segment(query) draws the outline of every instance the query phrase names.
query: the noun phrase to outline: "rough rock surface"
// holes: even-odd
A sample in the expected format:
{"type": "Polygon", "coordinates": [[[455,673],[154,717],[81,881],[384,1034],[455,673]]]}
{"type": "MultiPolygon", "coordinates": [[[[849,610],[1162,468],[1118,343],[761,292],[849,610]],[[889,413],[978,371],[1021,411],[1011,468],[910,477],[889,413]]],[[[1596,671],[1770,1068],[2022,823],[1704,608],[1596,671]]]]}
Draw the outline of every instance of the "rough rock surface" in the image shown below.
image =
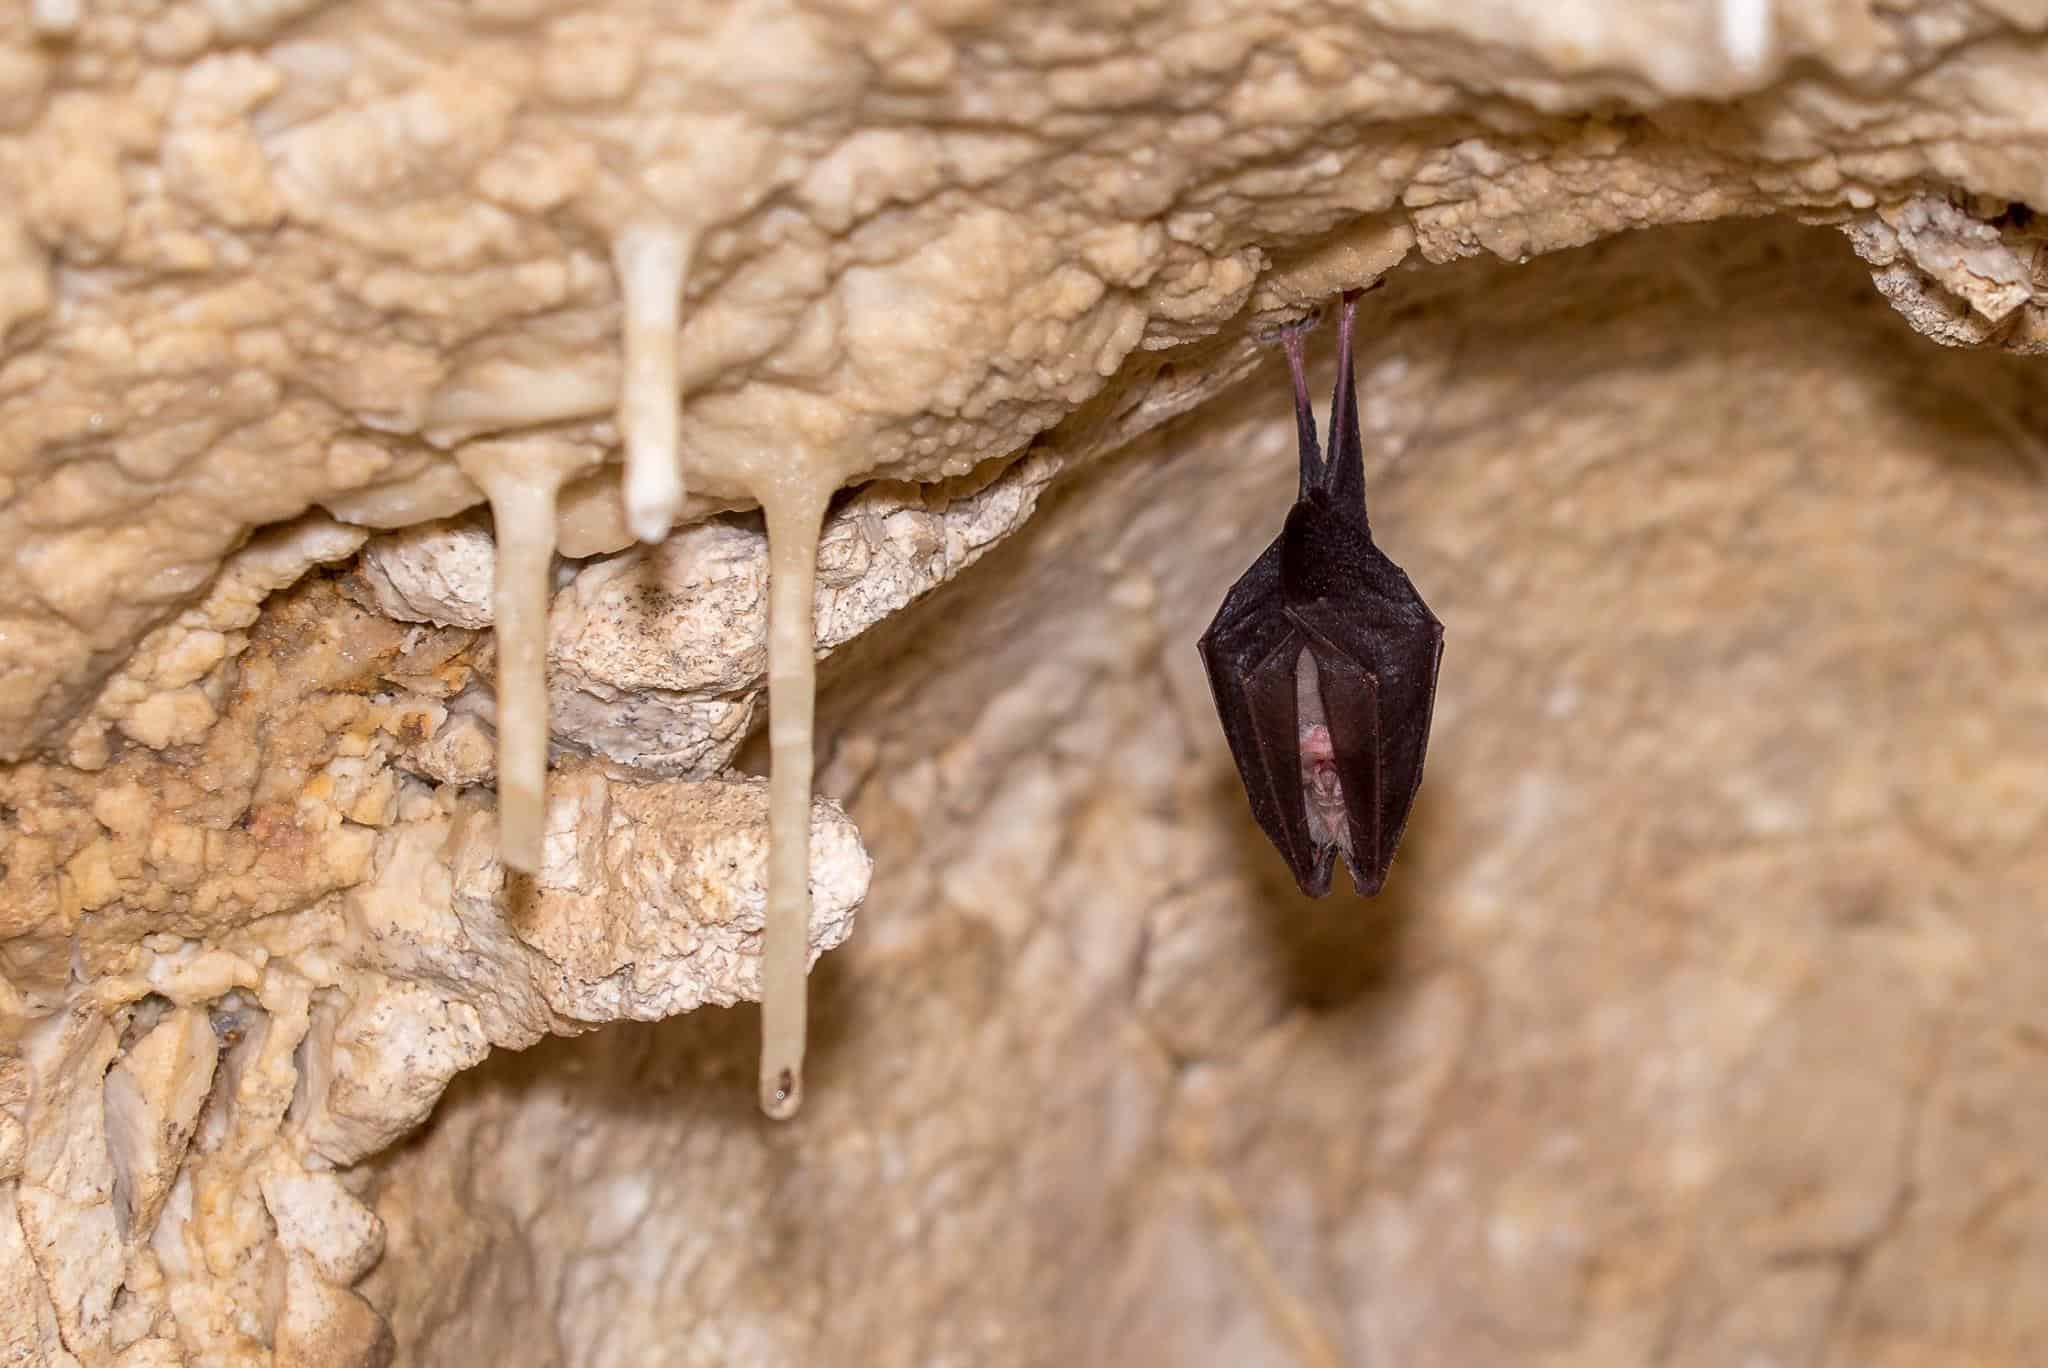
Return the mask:
{"type": "MultiPolygon", "coordinates": [[[[30,1257],[9,1262],[4,1297],[35,1361],[127,1362],[160,1332],[170,1362],[373,1363],[389,1350],[385,1318],[348,1288],[376,1261],[381,1223],[344,1185],[307,1186],[384,1150],[424,1121],[449,1079],[501,1049],[623,1018],[644,1020],[757,996],[765,872],[765,790],[760,780],[660,781],[565,765],[552,786],[544,867],[529,881],[506,877],[488,796],[407,771],[407,746],[432,737],[443,709],[410,687],[441,658],[415,628],[368,615],[317,579],[274,601],[235,650],[217,721],[191,749],[127,746],[96,770],[27,762],[0,773],[0,799],[12,824],[0,884],[8,997],[0,1075],[0,1162],[11,1214],[0,1241],[30,1257]]],[[[814,955],[846,938],[870,865],[843,812],[822,800],[814,811],[814,955]]]]}
{"type": "MultiPolygon", "coordinates": [[[[1656,6],[1383,6],[1369,14],[1245,2],[1195,16],[1167,6],[1138,17],[1067,5],[765,6],[733,12],[517,2],[466,7],[188,1],[141,15],[107,4],[14,6],[0,23],[0,176],[21,190],[0,212],[1,541],[12,571],[0,588],[0,756],[55,737],[148,630],[191,598],[248,530],[323,503],[378,527],[429,520],[481,501],[449,453],[468,439],[537,429],[607,441],[619,374],[612,243],[654,221],[689,243],[680,349],[686,447],[777,444],[847,471],[931,478],[1012,450],[1099,392],[1133,352],[1209,336],[1251,302],[1265,270],[1341,225],[1352,251],[1272,288],[1291,301],[1412,250],[1436,262],[1484,252],[1515,259],[1640,225],[1794,209],[1863,213],[1950,185],[2002,200],[2048,203],[2037,143],[2040,15],[2007,5],[1656,6]]],[[[2038,327],[2031,282],[2000,275],[2001,307],[2038,327]]]]}
{"type": "Polygon", "coordinates": [[[2021,3],[1220,5],[1114,12],[1073,5],[742,6],[39,0],[0,11],[0,419],[0,1356],[47,1365],[823,1363],[2024,1364],[2048,1336],[2040,1305],[2039,894],[2048,789],[2040,383],[2047,15],[2021,3]],[[1451,629],[1428,786],[1385,898],[1302,904],[1234,791],[1190,642],[1287,502],[1293,429],[1255,340],[1263,326],[1379,275],[1362,366],[1376,527],[1451,629]],[[812,954],[845,941],[875,862],[862,928],[817,974],[818,1056],[803,1120],[778,1131],[751,1110],[751,1015],[695,1012],[758,992],[763,802],[745,749],[761,679],[761,536],[699,455],[737,449],[880,483],[835,510],[819,584],[826,671],[812,954]],[[563,490],[551,651],[558,731],[540,873],[508,878],[494,846],[489,544],[464,454],[530,439],[607,465],[563,490]],[[617,488],[624,240],[651,227],[686,247],[678,347],[688,527],[662,548],[630,551],[617,488]]]}
{"type": "MultiPolygon", "coordinates": [[[[595,755],[650,773],[703,777],[725,770],[745,740],[767,679],[768,540],[760,527],[724,519],[681,530],[662,543],[561,567],[562,586],[549,609],[548,677],[552,736],[563,752],[595,755]]],[[[816,646],[826,654],[965,569],[1029,517],[1056,467],[1046,456],[1033,456],[932,485],[870,484],[830,518],[819,547],[816,646]]],[[[431,524],[371,541],[344,589],[362,605],[388,617],[468,630],[492,625],[492,545],[489,530],[465,522],[431,524]]],[[[418,759],[438,778],[474,783],[493,774],[494,757],[477,732],[464,728],[460,747],[447,735],[421,745],[418,759]]],[[[474,674],[445,704],[459,725],[494,711],[488,679],[474,674]]],[[[490,644],[461,636],[450,659],[468,663],[490,644]]]]}
{"type": "Polygon", "coordinates": [[[1303,901],[1243,809],[1190,642],[1291,496],[1291,430],[1280,371],[1055,491],[1041,517],[893,634],[861,668],[887,685],[827,690],[828,769],[878,862],[863,926],[818,981],[823,1056],[804,1117],[766,1133],[745,1107],[746,1031],[716,1018],[551,1044],[458,1080],[427,1138],[381,1169],[375,1201],[393,1245],[366,1285],[417,1362],[631,1363],[655,1344],[679,1363],[2027,1364],[2048,1328],[2031,1299],[2038,1125],[2041,830],[2048,808],[2044,588],[2040,388],[2029,364],[1930,348],[1886,309],[1837,237],[1809,229],[1723,228],[1638,236],[1521,268],[1469,267],[1403,281],[1371,299],[1365,421],[1377,529],[1451,627],[1428,783],[1389,890],[1374,904],[1303,901]],[[945,679],[941,736],[917,703],[945,679]]]}

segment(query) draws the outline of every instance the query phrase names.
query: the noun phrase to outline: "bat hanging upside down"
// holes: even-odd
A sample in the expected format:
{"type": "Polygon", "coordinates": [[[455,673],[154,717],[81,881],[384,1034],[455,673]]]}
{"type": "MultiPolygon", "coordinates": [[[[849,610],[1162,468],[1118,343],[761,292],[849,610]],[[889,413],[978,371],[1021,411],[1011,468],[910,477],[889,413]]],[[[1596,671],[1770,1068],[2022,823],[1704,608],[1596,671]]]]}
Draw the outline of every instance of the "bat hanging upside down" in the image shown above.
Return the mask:
{"type": "Polygon", "coordinates": [[[1368,524],[1352,355],[1356,291],[1344,295],[1327,459],[1320,455],[1301,354],[1304,323],[1281,335],[1293,382],[1300,454],[1300,492],[1279,536],[1232,587],[1199,646],[1223,727],[1257,822],[1286,859],[1304,894],[1319,897],[1328,892],[1335,856],[1341,852],[1359,893],[1369,897],[1381,889],[1421,779],[1443,639],[1443,626],[1424,603],[1406,574],[1374,546],[1368,524]]]}

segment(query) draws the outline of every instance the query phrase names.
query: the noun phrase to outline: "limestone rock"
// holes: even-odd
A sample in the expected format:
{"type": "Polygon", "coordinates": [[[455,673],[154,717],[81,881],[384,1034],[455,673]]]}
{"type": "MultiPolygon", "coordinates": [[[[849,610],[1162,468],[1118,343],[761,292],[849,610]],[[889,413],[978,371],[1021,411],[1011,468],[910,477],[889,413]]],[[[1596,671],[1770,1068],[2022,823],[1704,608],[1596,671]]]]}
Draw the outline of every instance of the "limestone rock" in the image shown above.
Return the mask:
{"type": "MultiPolygon", "coordinates": [[[[767,545],[760,527],[716,521],[683,530],[656,547],[632,549],[564,569],[551,614],[549,657],[550,721],[557,746],[654,773],[706,778],[727,767],[747,736],[767,678],[767,545]]],[[[929,487],[878,484],[863,491],[831,518],[821,544],[816,604],[818,650],[825,655],[965,570],[1028,518],[1057,465],[1045,457],[1028,457],[1011,465],[929,487]]],[[[490,536],[474,527],[444,525],[382,537],[369,545],[348,589],[354,599],[391,618],[467,628],[491,625],[490,536]]],[[[475,783],[494,773],[485,718],[494,712],[487,682],[475,676],[446,703],[456,720],[419,744],[412,764],[437,780],[475,783]]]]}
{"type": "Polygon", "coordinates": [[[834,1363],[1258,1362],[2020,1364],[2040,1357],[2041,902],[2048,782],[2043,580],[2043,14],[2027,3],[1379,3],[1369,7],[667,6],[523,0],[418,7],[349,0],[34,0],[0,20],[0,615],[0,1356],[41,1364],[834,1363]],[[1374,526],[1450,627],[1428,782],[1385,898],[1303,905],[1245,818],[1190,644],[1292,494],[1293,429],[1262,339],[1338,291],[1372,284],[1359,360],[1374,526]],[[760,994],[763,541],[751,506],[780,487],[858,486],[829,511],[815,604],[825,665],[811,834],[816,1067],[803,1120],[769,1129],[749,1107],[753,1015],[712,1011],[760,994]],[[496,837],[497,557],[554,517],[525,620],[547,605],[555,750],[540,855],[509,875],[496,837]],[[560,499],[499,540],[474,509],[525,489],[486,457],[547,449],[560,499]]]}
{"type": "Polygon", "coordinates": [[[270,1176],[263,1184],[264,1200],[278,1228],[280,1246],[307,1254],[325,1280],[345,1287],[360,1278],[382,1256],[383,1228],[376,1218],[333,1174],[283,1171],[270,1176]]]}
{"type": "Polygon", "coordinates": [[[125,1235],[146,1240],[180,1167],[212,1083],[217,1057],[217,1042],[207,1013],[189,1008],[172,1009],[118,1059],[105,1078],[106,1137],[114,1170],[114,1197],[125,1235]]]}
{"type": "Polygon", "coordinates": [[[279,1368],[386,1368],[394,1361],[396,1348],[387,1325],[368,1304],[347,1289],[324,1280],[311,1258],[297,1253],[286,1255],[283,1300],[275,1335],[275,1353],[272,1361],[279,1368]]]}

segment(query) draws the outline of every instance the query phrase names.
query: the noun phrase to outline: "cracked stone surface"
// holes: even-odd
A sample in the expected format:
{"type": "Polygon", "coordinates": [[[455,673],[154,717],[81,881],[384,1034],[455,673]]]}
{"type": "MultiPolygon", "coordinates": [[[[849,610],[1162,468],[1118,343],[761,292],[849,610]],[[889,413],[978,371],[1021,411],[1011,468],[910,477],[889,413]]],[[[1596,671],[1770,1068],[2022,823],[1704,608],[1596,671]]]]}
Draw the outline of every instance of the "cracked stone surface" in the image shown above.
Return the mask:
{"type": "Polygon", "coordinates": [[[0,218],[0,1359],[56,1368],[434,1364],[1618,1364],[2021,1365],[2040,1358],[2044,1041],[2040,898],[2048,781],[2041,353],[2048,352],[2047,17],[2026,3],[1220,5],[1111,13],[1069,3],[858,6],[40,0],[1,8],[0,218]],[[1267,332],[1377,278],[1360,361],[1375,527],[1450,628],[1428,783],[1385,897],[1304,904],[1237,792],[1191,643],[1292,494],[1292,428],[1267,332]],[[816,1055],[800,1122],[766,1126],[750,1096],[763,917],[763,535],[742,466],[800,485],[840,484],[819,558],[820,797],[811,810],[816,1055]],[[539,452],[562,477],[548,638],[554,757],[534,874],[508,874],[496,834],[495,573],[505,554],[471,478],[539,452]],[[676,252],[678,327],[662,326],[686,494],[664,545],[632,547],[620,476],[647,242],[676,252]]]}
{"type": "Polygon", "coordinates": [[[873,650],[887,685],[826,688],[827,771],[878,861],[867,921],[818,982],[822,1040],[813,1100],[792,1128],[765,1133],[746,1107],[747,1026],[720,1016],[553,1044],[458,1080],[428,1136],[378,1173],[392,1251],[365,1285],[420,1364],[527,1353],[522,1362],[624,1364],[657,1342],[679,1362],[866,1363],[2027,1363],[2045,1328],[2031,1298],[2040,1038],[2038,885],[2048,723],[2031,684],[2048,672],[2038,450],[2015,439],[2044,416],[2030,366],[1930,348],[1887,309],[1834,235],[1759,227],[1644,235],[1519,269],[1470,266],[1373,295],[1362,366],[1375,526],[1451,627],[1428,782],[1388,892],[1374,903],[1302,901],[1237,794],[1189,643],[1292,495],[1291,432],[1280,370],[1055,490],[1040,517],[873,650]],[[911,697],[946,680],[943,745],[911,697]]]}

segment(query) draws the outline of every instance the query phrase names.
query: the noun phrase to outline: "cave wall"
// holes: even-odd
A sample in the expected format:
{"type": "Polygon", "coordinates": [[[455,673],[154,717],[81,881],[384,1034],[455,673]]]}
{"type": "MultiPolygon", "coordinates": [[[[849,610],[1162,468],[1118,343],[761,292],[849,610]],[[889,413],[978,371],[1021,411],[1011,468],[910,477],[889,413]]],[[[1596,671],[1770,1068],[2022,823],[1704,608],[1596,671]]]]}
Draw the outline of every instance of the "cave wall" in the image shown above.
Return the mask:
{"type": "Polygon", "coordinates": [[[1640,234],[1521,267],[1475,264],[1396,281],[1371,298],[1362,370],[1375,528],[1449,625],[1428,783],[1386,893],[1308,901],[1247,818],[1190,643],[1292,496],[1292,427],[1277,359],[1231,393],[1062,485],[1032,523],[849,664],[882,689],[825,687],[826,774],[877,860],[860,930],[814,977],[821,1032],[813,1098],[791,1128],[765,1132],[748,1105],[746,1015],[719,1012],[502,1055],[455,1083],[430,1128],[374,1181],[393,1245],[365,1286],[420,1362],[676,1363],[2027,1363],[2037,1342],[2037,1117],[2043,728],[2031,681],[2048,665],[2032,363],[1933,349],[1889,311],[1835,235],[1771,224],[1640,234]],[[912,700],[942,692],[952,712],[934,729],[912,700]]]}
{"type": "Polygon", "coordinates": [[[2042,774],[2037,230],[2043,17],[2013,6],[1280,8],[1116,15],[1080,6],[854,9],[45,3],[0,14],[0,365],[0,1345],[26,1363],[185,1363],[2027,1363],[2037,1325],[2034,931],[2042,774]],[[1450,628],[1427,785],[1385,896],[1306,903],[1246,817],[1191,643],[1292,496],[1292,427],[1265,330],[1382,276],[1363,311],[1360,374],[1375,529],[1450,628]],[[794,482],[870,483],[832,508],[819,558],[819,800],[812,809],[814,1066],[801,1119],[763,1122],[749,1087],[763,915],[767,546],[747,478],[764,454],[794,482]],[[546,863],[522,882],[497,844],[494,539],[479,471],[527,457],[575,473],[559,504],[546,639],[553,734],[546,863]],[[679,246],[680,530],[633,546],[630,393],[647,301],[625,241],[679,246]]]}

